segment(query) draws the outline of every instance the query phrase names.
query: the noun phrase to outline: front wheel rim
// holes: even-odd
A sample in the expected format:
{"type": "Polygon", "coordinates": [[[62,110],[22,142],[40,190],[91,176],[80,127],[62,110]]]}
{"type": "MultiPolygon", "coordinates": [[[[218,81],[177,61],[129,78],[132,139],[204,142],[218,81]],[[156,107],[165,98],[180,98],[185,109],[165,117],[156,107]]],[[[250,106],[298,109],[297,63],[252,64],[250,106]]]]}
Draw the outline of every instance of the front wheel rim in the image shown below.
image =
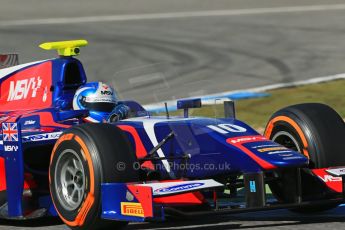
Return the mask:
{"type": "Polygon", "coordinates": [[[279,131],[272,137],[272,141],[273,141],[288,148],[298,152],[301,153],[302,153],[300,145],[298,143],[297,139],[291,134],[285,131],[279,131]]]}
{"type": "Polygon", "coordinates": [[[54,180],[55,181],[54,186],[59,203],[65,210],[72,211],[77,209],[82,203],[84,199],[85,193],[86,181],[85,170],[81,159],[75,151],[71,149],[66,149],[58,157],[55,169],[54,180]]]}

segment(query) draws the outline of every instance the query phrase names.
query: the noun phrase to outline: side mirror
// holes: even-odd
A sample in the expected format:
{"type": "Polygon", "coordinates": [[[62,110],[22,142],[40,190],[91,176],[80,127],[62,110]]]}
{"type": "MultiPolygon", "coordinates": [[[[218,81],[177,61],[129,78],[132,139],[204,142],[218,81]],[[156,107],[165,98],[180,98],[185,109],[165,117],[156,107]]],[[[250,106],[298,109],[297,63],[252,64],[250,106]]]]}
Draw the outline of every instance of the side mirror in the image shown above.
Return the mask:
{"type": "Polygon", "coordinates": [[[200,108],[202,106],[200,97],[195,99],[182,99],[177,101],[177,109],[184,109],[184,117],[187,118],[188,118],[188,109],[191,108],[200,108]]]}

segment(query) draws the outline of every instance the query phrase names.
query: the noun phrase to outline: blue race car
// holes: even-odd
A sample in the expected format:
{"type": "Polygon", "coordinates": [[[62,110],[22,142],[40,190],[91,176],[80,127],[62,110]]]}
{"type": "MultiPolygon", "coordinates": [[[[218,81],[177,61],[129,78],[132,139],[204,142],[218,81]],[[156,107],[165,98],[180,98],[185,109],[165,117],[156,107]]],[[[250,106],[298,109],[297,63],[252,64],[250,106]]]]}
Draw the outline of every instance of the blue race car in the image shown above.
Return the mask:
{"type": "Polygon", "coordinates": [[[0,117],[2,133],[0,139],[0,217],[7,219],[29,219],[48,215],[60,217],[65,224],[74,229],[105,229],[110,226],[119,228],[124,227],[130,222],[137,222],[163,220],[170,216],[192,216],[233,213],[285,208],[295,211],[309,212],[327,210],[344,202],[344,184],[342,178],[345,172],[345,146],[343,142],[345,135],[344,122],[336,112],[326,105],[310,103],[290,106],[277,111],[268,122],[265,133],[261,135],[247,124],[235,118],[234,105],[226,101],[224,118],[189,117],[188,109],[201,107],[201,99],[186,99],[177,101],[177,107],[184,110],[183,117],[152,116],[136,101],[122,101],[130,110],[130,118],[110,123],[93,123],[83,119],[89,115],[89,110],[74,110],[72,106],[73,97],[77,89],[88,82],[81,62],[72,56],[79,54],[79,48],[88,44],[85,40],[60,42],[46,43],[40,47],[58,50],[59,57],[0,69],[0,117]]]}

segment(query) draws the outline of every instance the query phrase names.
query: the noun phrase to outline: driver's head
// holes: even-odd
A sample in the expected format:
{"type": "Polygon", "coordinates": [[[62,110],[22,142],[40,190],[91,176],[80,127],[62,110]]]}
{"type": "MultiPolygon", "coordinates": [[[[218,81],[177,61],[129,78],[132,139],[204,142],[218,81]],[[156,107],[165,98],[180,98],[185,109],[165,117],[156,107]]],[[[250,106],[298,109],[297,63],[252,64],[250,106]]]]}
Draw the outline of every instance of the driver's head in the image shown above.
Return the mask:
{"type": "Polygon", "coordinates": [[[108,85],[102,82],[89,82],[79,88],[76,92],[74,96],[73,103],[73,108],[76,110],[86,109],[90,111],[90,117],[96,121],[101,122],[104,117],[108,116],[115,106],[118,100],[114,89],[108,85]]]}

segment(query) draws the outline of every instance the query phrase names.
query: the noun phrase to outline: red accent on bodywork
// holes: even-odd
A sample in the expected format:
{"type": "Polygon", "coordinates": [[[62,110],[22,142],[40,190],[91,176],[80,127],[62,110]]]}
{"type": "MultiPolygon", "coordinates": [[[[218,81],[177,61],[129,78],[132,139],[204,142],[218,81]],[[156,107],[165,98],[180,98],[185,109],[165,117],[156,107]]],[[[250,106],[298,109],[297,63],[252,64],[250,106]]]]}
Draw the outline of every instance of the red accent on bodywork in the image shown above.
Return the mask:
{"type": "MultiPolygon", "coordinates": [[[[22,118],[28,117],[32,116],[37,115],[40,117],[40,125],[43,126],[49,126],[65,128],[69,128],[70,126],[71,125],[67,125],[59,123],[58,123],[55,121],[51,112],[31,112],[33,113],[29,113],[22,116],[22,118]]],[[[46,127],[42,127],[41,130],[43,131],[47,131],[47,132],[55,130],[52,128],[46,127]]]]}
{"type": "MultiPolygon", "coordinates": [[[[129,132],[132,136],[134,140],[135,144],[135,151],[137,158],[142,158],[146,156],[147,154],[147,152],[136,129],[134,127],[127,125],[118,125],[117,127],[124,131],[129,132]]],[[[143,168],[144,167],[154,170],[154,166],[152,162],[151,161],[147,161],[142,164],[143,168]]]]}
{"type": "Polygon", "coordinates": [[[52,65],[51,60],[19,71],[13,74],[8,78],[1,83],[0,107],[0,111],[22,110],[33,109],[38,109],[47,108],[51,106],[52,102],[52,94],[50,90],[52,83],[52,65]]]}
{"type": "MultiPolygon", "coordinates": [[[[40,131],[48,132],[56,130],[53,128],[49,127],[45,127],[43,126],[48,126],[64,128],[69,128],[70,126],[71,125],[67,125],[59,123],[58,123],[55,121],[51,112],[34,112],[30,110],[25,112],[27,113],[25,114],[23,114],[19,112],[14,112],[9,114],[10,118],[7,119],[6,122],[16,122],[19,117],[23,118],[38,115],[40,118],[40,125],[42,126],[40,131]]],[[[0,123],[2,123],[1,120],[0,123]]]]}
{"type": "Polygon", "coordinates": [[[326,171],[327,168],[324,168],[320,169],[312,169],[311,171],[321,180],[325,183],[327,187],[336,192],[341,193],[342,191],[342,178],[340,177],[335,177],[331,175],[327,172],[326,171]]]}
{"type": "Polygon", "coordinates": [[[141,204],[144,211],[144,217],[153,217],[153,206],[152,193],[152,189],[151,187],[139,186],[131,185],[127,185],[128,190],[132,193],[132,194],[138,201],[141,204]]]}
{"type": "Polygon", "coordinates": [[[0,157],[0,192],[6,190],[7,186],[6,185],[6,178],[5,165],[5,161],[3,157],[0,157]]]}
{"type": "Polygon", "coordinates": [[[275,166],[268,162],[262,159],[255,154],[243,145],[243,144],[247,143],[263,141],[267,141],[268,140],[264,137],[260,135],[256,135],[254,136],[246,136],[231,138],[229,138],[225,141],[228,143],[238,148],[245,153],[258,164],[264,169],[268,170],[277,168],[275,166]]]}
{"type": "MultiPolygon", "coordinates": [[[[40,125],[43,126],[54,126],[64,128],[69,128],[70,126],[71,125],[66,125],[59,123],[58,123],[54,121],[52,113],[48,112],[41,112],[36,114],[41,117],[40,118],[40,125]]],[[[35,114],[30,114],[30,116],[35,115],[35,114]]]]}
{"type": "Polygon", "coordinates": [[[203,195],[199,192],[190,192],[192,193],[188,193],[175,195],[164,197],[158,198],[154,198],[154,203],[164,204],[168,204],[170,206],[179,206],[196,205],[200,205],[206,203],[208,203],[207,202],[203,195]]]}
{"type": "Polygon", "coordinates": [[[50,127],[41,127],[40,131],[45,132],[52,132],[56,130],[56,128],[50,127]]]}
{"type": "MultiPolygon", "coordinates": [[[[5,191],[7,189],[6,180],[5,161],[5,159],[1,157],[0,158],[0,192],[3,191],[5,191]]],[[[34,180],[32,175],[27,173],[25,173],[24,178],[24,189],[29,189],[36,188],[37,186],[36,182],[34,180]]]]}
{"type": "MultiPolygon", "coordinates": [[[[196,205],[200,205],[206,203],[207,203],[207,201],[203,195],[201,194],[203,193],[196,191],[198,192],[192,192],[164,197],[154,198],[154,203],[165,204],[167,204],[173,206],[177,206],[196,205]]],[[[166,182],[182,182],[186,180],[182,180],[176,179],[178,180],[169,180],[159,181],[163,183],[166,182]]]]}

